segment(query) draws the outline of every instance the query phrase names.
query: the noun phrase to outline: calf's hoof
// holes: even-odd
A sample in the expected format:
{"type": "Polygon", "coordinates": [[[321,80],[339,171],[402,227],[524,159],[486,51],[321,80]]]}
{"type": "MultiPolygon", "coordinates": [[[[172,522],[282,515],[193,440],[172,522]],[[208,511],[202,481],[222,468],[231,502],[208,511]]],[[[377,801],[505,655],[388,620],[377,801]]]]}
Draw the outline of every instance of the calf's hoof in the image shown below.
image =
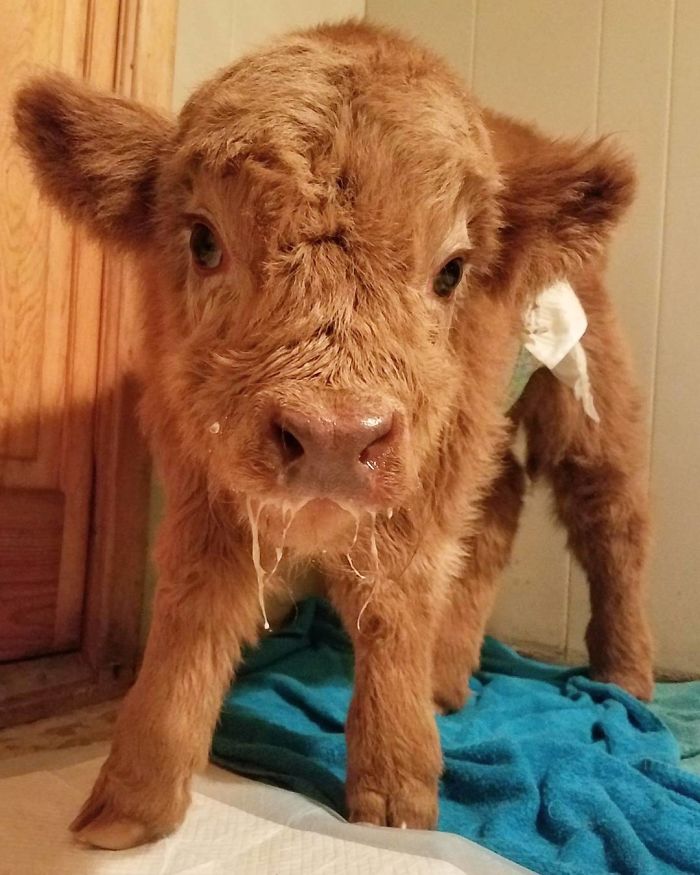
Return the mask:
{"type": "Polygon", "coordinates": [[[443,682],[434,684],[433,691],[433,701],[436,712],[445,715],[457,712],[463,708],[468,700],[470,692],[468,681],[466,678],[455,678],[450,682],[443,682]]]}
{"type": "Polygon", "coordinates": [[[426,783],[417,780],[398,782],[392,787],[380,790],[371,788],[369,784],[360,783],[356,786],[348,789],[348,800],[349,818],[351,822],[410,829],[433,829],[437,823],[438,814],[437,781],[426,783]]]}
{"type": "Polygon", "coordinates": [[[593,679],[605,683],[612,683],[621,687],[641,701],[649,702],[653,699],[654,691],[654,679],[651,669],[632,668],[634,669],[613,669],[599,670],[593,669],[592,674],[593,679]]]}
{"type": "Polygon", "coordinates": [[[154,840],[159,837],[159,833],[154,832],[145,824],[126,818],[107,810],[81,828],[71,827],[75,833],[76,840],[82,844],[98,848],[110,850],[121,850],[131,848],[154,840]]]}
{"type": "Polygon", "coordinates": [[[189,799],[188,791],[170,792],[165,781],[155,787],[129,781],[127,790],[125,781],[114,778],[108,769],[103,769],[90,796],[70,827],[76,838],[82,844],[109,850],[121,850],[137,846],[163,837],[174,831],[182,823],[189,799]]]}

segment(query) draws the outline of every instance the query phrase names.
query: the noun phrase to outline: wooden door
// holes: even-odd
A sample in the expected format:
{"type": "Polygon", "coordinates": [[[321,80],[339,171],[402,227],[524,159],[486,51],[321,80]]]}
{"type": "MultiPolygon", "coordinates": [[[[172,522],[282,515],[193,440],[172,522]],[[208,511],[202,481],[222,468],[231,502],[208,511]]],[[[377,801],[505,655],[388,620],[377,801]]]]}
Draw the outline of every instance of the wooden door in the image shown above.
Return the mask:
{"type": "Polygon", "coordinates": [[[168,106],[173,51],[176,0],[0,0],[0,65],[0,271],[0,664],[0,723],[10,711],[26,716],[40,711],[41,683],[48,689],[56,681],[64,692],[76,681],[84,691],[102,686],[101,670],[134,661],[144,553],[148,461],[134,421],[135,389],[130,373],[135,318],[134,291],[121,260],[103,254],[99,247],[62,221],[57,212],[40,199],[25,162],[14,143],[10,111],[12,95],[18,83],[32,73],[53,67],[104,88],[168,106]],[[80,662],[66,658],[47,663],[52,654],[74,654],[80,662]],[[24,697],[31,686],[34,705],[27,711],[24,697]],[[19,670],[17,661],[36,658],[19,670]]]}
{"type": "Polygon", "coordinates": [[[0,180],[1,217],[0,222],[0,472],[0,661],[77,648],[79,637],[86,570],[90,504],[92,489],[93,417],[100,317],[101,256],[94,246],[79,238],[39,196],[13,138],[9,105],[18,83],[41,64],[83,77],[89,4],[44,0],[40,2],[3,2],[0,53],[4,74],[0,79],[0,162],[5,172],[0,180]]]}

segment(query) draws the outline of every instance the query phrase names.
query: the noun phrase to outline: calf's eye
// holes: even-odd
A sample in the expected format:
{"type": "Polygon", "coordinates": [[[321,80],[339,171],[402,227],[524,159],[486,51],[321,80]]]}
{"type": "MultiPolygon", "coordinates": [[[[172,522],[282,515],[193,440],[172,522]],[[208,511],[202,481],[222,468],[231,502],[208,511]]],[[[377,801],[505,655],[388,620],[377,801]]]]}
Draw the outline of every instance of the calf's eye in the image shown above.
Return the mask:
{"type": "Polygon", "coordinates": [[[459,284],[462,278],[464,270],[464,262],[462,258],[453,258],[444,265],[435,277],[433,281],[433,290],[436,295],[444,299],[448,298],[452,295],[459,284]]]}
{"type": "Polygon", "coordinates": [[[223,259],[223,250],[213,229],[203,222],[198,221],[191,226],[189,245],[195,266],[202,271],[214,271],[221,266],[223,259]]]}

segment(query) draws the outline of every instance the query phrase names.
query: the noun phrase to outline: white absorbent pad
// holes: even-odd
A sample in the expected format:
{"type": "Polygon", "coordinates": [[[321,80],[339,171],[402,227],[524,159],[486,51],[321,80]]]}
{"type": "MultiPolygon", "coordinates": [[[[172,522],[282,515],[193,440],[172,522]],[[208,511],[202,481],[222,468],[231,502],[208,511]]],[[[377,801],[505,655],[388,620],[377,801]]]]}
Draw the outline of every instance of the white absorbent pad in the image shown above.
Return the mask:
{"type": "Polygon", "coordinates": [[[457,836],[351,825],[302,796],[244,779],[212,766],[194,782],[193,803],[181,828],[173,835],[154,844],[117,852],[88,849],[76,844],[67,826],[88,794],[103,759],[98,759],[61,769],[41,771],[0,779],[0,875],[229,875],[456,875],[510,875],[527,871],[457,836]]]}

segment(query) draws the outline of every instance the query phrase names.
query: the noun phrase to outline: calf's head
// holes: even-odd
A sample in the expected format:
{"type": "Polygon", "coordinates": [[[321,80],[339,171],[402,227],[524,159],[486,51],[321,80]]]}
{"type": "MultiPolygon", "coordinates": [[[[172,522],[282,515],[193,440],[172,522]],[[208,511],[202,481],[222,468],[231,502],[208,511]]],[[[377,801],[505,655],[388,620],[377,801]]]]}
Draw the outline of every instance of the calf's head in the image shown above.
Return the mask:
{"type": "Polygon", "coordinates": [[[85,224],[102,239],[133,251],[142,267],[150,360],[164,422],[186,458],[206,471],[211,488],[288,508],[310,501],[371,511],[388,510],[408,501],[446,455],[457,409],[469,416],[470,386],[477,418],[489,403],[497,411],[501,398],[478,398],[479,386],[465,371],[464,349],[484,334],[483,360],[490,357],[488,324],[474,324],[471,301],[510,296],[515,274],[531,284],[593,249],[621,201],[625,182],[599,154],[554,147],[535,156],[530,143],[497,163],[482,115],[456,79],[429,53],[386,34],[350,26],[297,35],[233,66],[195,92],[175,123],[128,100],[97,94],[60,76],[31,81],[18,95],[15,116],[21,142],[33,162],[40,186],[73,219],[85,224]]]}

